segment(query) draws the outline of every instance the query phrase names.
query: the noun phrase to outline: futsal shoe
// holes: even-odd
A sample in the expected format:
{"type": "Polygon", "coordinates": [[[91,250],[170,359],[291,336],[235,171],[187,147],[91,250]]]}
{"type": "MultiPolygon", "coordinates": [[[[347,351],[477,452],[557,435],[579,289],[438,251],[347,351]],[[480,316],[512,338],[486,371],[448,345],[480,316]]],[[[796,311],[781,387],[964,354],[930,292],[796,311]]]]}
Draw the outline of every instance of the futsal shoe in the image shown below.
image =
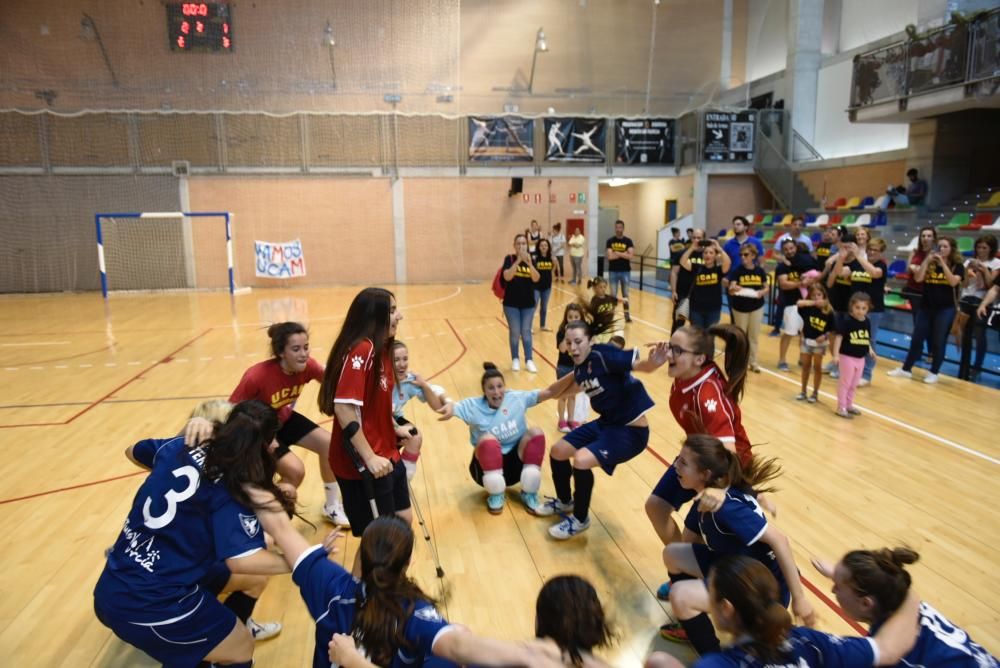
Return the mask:
{"type": "Polygon", "coordinates": [[[350,528],[350,521],[347,516],[342,503],[339,502],[331,506],[325,504],[322,510],[322,517],[332,524],[339,527],[350,528]]]}
{"type": "Polygon", "coordinates": [[[590,522],[589,518],[581,523],[575,516],[569,515],[559,523],[549,528],[549,534],[557,540],[567,540],[590,528],[590,522]]]}
{"type": "Polygon", "coordinates": [[[526,509],[530,513],[534,515],[538,514],[538,509],[540,505],[537,493],[525,492],[520,492],[520,498],[526,509]]]}
{"type": "Polygon", "coordinates": [[[847,408],[847,412],[851,415],[855,416],[859,416],[862,415],[862,411],[852,406],[852,407],[847,408]]]}
{"type": "Polygon", "coordinates": [[[777,370],[779,371],[786,372],[790,371],[790,369],[789,365],[785,362],[780,362],[777,366],[777,370]]]}
{"type": "Polygon", "coordinates": [[[685,643],[689,642],[687,634],[679,622],[671,622],[660,626],[660,634],[662,638],[675,642],[685,643]]]}
{"type": "Polygon", "coordinates": [[[853,415],[844,409],[837,409],[835,412],[836,415],[842,418],[849,419],[853,419],[853,415]]]}
{"type": "Polygon", "coordinates": [[[569,433],[571,430],[571,428],[566,420],[559,420],[558,425],[558,430],[562,433],[569,433]]]}
{"type": "Polygon", "coordinates": [[[891,377],[912,378],[912,372],[908,371],[901,368],[897,368],[889,371],[887,375],[891,377]]]}
{"type": "Polygon", "coordinates": [[[569,424],[570,431],[571,431],[580,427],[582,423],[575,421],[569,421],[568,426],[569,424]]]}
{"type": "Polygon", "coordinates": [[[269,622],[259,623],[249,617],[246,624],[252,635],[255,641],[261,641],[269,639],[279,635],[282,629],[282,625],[277,622],[269,622]]]}
{"type": "Polygon", "coordinates": [[[546,496],[546,501],[538,505],[534,514],[541,516],[550,516],[556,514],[562,514],[574,511],[574,505],[571,501],[569,504],[561,502],[558,498],[546,496]]]}
{"type": "Polygon", "coordinates": [[[489,513],[494,515],[498,515],[502,513],[505,501],[505,494],[501,493],[502,494],[490,494],[487,498],[487,505],[489,513]]]}
{"type": "Polygon", "coordinates": [[[658,599],[666,601],[669,600],[669,596],[671,587],[671,582],[668,580],[660,585],[657,590],[655,595],[658,599]]]}

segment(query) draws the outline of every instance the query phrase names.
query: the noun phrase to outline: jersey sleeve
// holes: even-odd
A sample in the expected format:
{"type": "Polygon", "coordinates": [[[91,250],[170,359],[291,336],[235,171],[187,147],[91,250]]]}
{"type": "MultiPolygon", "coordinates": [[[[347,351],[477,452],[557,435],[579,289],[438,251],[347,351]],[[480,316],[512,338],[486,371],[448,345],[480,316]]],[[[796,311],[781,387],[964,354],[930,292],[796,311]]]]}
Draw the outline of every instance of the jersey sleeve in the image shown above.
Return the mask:
{"type": "Polygon", "coordinates": [[[138,442],[132,446],[132,455],[134,459],[144,466],[151,469],[153,467],[156,454],[165,443],[165,441],[157,439],[145,439],[138,442]]]}
{"type": "Polygon", "coordinates": [[[245,400],[254,399],[258,393],[258,387],[255,379],[254,366],[245,371],[240,381],[229,397],[229,402],[235,404],[245,400]]]}
{"type": "MultiPolygon", "coordinates": [[[[248,555],[265,548],[264,532],[255,513],[230,499],[212,513],[212,525],[217,558],[221,560],[248,555]]],[[[220,489],[220,493],[228,496],[228,492],[220,489]]]]}
{"type": "Polygon", "coordinates": [[[336,388],[334,402],[363,406],[364,404],[367,374],[372,372],[373,354],[373,344],[368,340],[364,340],[353,347],[346,356],[338,383],[336,388]]]}
{"type": "Polygon", "coordinates": [[[419,601],[408,621],[403,635],[419,653],[426,657],[431,656],[434,643],[441,633],[446,631],[451,626],[438,611],[435,607],[425,601],[419,601]]]}
{"type": "Polygon", "coordinates": [[[310,381],[315,381],[322,382],[325,370],[324,366],[314,359],[310,357],[307,361],[306,368],[306,375],[310,381]]]}
{"type": "Polygon", "coordinates": [[[827,668],[858,668],[876,665],[878,657],[877,645],[871,637],[847,637],[834,635],[804,627],[798,627],[794,629],[795,635],[811,644],[823,658],[823,665],[827,668]]]}
{"type": "Polygon", "coordinates": [[[475,420],[478,413],[476,406],[478,402],[478,398],[468,398],[455,403],[454,415],[470,426],[475,420]]]}
{"type": "Polygon", "coordinates": [[[725,443],[734,443],[736,439],[736,430],[735,415],[731,412],[729,399],[721,394],[718,384],[710,380],[701,384],[697,390],[698,412],[707,433],[725,443]]]}
{"type": "Polygon", "coordinates": [[[691,507],[684,520],[684,527],[689,530],[697,534],[700,534],[699,518],[699,513],[697,510],[697,502],[691,507]]]}
{"type": "Polygon", "coordinates": [[[639,359],[639,353],[638,349],[629,349],[621,350],[614,346],[610,345],[602,345],[601,354],[609,372],[616,373],[625,373],[631,371],[635,362],[639,359]]]}
{"type": "MultiPolygon", "coordinates": [[[[317,545],[300,556],[292,571],[292,579],[298,586],[304,602],[314,620],[329,612],[334,615],[341,606],[334,607],[333,603],[342,603],[350,608],[349,612],[353,617],[354,607],[354,598],[359,587],[358,582],[343,567],[329,560],[321,545],[317,545]]],[[[342,632],[347,633],[350,627],[348,623],[342,632]]]]}
{"type": "MultiPolygon", "coordinates": [[[[716,523],[724,526],[728,533],[732,534],[745,545],[749,546],[755,544],[763,535],[768,527],[768,523],[761,508],[754,502],[733,502],[728,499],[715,514],[716,523]]],[[[731,490],[730,494],[741,494],[731,490]]]]}
{"type": "Polygon", "coordinates": [[[529,391],[518,391],[517,396],[522,407],[522,412],[537,405],[538,401],[539,390],[533,390],[529,391]]]}

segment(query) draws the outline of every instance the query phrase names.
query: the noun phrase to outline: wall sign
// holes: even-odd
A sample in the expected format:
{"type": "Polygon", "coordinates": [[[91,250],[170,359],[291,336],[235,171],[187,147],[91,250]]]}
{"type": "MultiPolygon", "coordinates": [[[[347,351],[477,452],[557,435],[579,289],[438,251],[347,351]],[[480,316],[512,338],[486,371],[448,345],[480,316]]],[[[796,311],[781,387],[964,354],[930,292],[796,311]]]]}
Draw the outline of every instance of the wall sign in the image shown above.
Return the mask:
{"type": "Polygon", "coordinates": [[[754,111],[742,111],[740,112],[705,112],[704,119],[703,155],[705,160],[713,161],[732,162],[753,161],[755,125],[756,115],[754,111]]]}

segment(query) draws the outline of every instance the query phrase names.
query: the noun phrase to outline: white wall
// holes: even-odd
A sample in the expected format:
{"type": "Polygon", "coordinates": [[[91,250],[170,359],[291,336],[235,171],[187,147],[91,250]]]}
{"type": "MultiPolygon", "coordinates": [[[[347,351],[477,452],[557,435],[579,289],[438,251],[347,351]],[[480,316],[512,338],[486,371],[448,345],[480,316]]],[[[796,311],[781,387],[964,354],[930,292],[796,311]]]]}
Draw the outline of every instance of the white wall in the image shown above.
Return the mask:
{"type": "Polygon", "coordinates": [[[896,33],[903,31],[906,25],[918,22],[919,1],[915,0],[842,0],[839,49],[843,52],[896,33]]]}
{"type": "Polygon", "coordinates": [[[752,81],[784,69],[786,65],[787,47],[787,0],[750,0],[748,7],[746,60],[747,66],[747,81],[752,81]]]}
{"type": "Polygon", "coordinates": [[[819,71],[816,113],[815,137],[814,146],[825,158],[841,157],[901,149],[908,146],[909,124],[853,124],[849,122],[846,109],[849,105],[849,98],[853,63],[849,59],[823,68],[819,71]]]}

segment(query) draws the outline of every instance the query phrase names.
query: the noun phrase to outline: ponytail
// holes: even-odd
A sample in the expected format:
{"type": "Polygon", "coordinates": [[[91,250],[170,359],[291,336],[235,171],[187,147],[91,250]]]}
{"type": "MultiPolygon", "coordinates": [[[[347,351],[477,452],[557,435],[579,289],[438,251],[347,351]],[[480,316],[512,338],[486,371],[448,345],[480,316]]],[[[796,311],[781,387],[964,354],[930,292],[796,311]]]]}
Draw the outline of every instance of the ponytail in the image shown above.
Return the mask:
{"type": "Polygon", "coordinates": [[[913,580],[903,566],[917,562],[919,554],[905,546],[893,548],[884,548],[876,550],[854,550],[846,554],[842,561],[849,572],[855,588],[858,594],[872,596],[877,607],[874,622],[881,622],[895,612],[905,599],[913,580]]]}
{"type": "Polygon", "coordinates": [[[759,561],[750,557],[729,555],[722,558],[713,566],[710,575],[717,598],[729,601],[739,619],[743,632],[750,636],[750,641],[747,645],[750,654],[769,664],[783,663],[786,655],[783,646],[792,627],[791,617],[779,597],[779,586],[773,574],[759,561]]]}
{"type": "Polygon", "coordinates": [[[749,341],[745,332],[734,325],[715,324],[707,330],[694,325],[689,324],[684,327],[694,353],[705,356],[704,365],[711,364],[715,356],[715,336],[725,341],[725,352],[723,368],[726,376],[726,394],[735,403],[739,403],[743,395],[749,364],[749,341]]]}
{"type": "Polygon", "coordinates": [[[711,472],[706,485],[712,487],[732,487],[756,494],[772,493],[776,488],[768,484],[780,476],[782,469],[775,458],[753,457],[749,465],[743,468],[737,454],[727,449],[719,439],[705,434],[692,434],[684,439],[682,446],[687,447],[695,456],[695,465],[701,470],[711,472]]]}

